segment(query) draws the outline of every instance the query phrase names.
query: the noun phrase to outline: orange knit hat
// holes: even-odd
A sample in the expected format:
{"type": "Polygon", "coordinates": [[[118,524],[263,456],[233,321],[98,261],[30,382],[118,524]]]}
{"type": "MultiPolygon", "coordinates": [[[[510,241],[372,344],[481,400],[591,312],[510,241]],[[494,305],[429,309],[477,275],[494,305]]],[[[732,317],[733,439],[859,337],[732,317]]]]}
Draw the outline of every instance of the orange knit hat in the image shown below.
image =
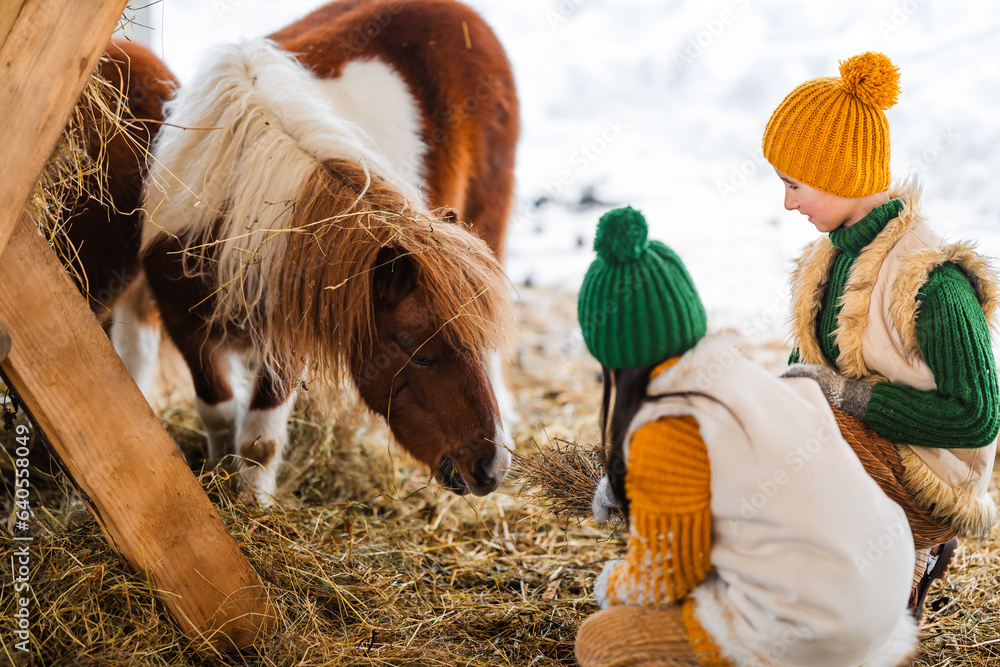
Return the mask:
{"type": "Polygon", "coordinates": [[[890,184],[890,147],[888,122],[884,111],[896,103],[899,93],[899,71],[885,54],[867,52],[840,62],[840,77],[823,77],[810,80],[796,87],[775,110],[767,124],[763,139],[763,155],[773,166],[797,180],[827,193],[850,198],[862,197],[887,190],[890,184]]]}

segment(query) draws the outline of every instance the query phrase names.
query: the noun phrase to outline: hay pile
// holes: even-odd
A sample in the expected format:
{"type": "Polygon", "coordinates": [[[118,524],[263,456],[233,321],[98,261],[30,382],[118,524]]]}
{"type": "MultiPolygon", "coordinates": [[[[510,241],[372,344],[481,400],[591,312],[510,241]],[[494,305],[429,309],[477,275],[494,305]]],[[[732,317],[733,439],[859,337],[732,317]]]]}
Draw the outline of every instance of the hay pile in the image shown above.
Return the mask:
{"type": "Polygon", "coordinates": [[[89,198],[108,206],[113,206],[105,187],[108,156],[101,138],[127,132],[130,122],[124,119],[128,110],[127,101],[121,91],[95,72],[85,86],[77,105],[33,191],[26,207],[26,212],[55,251],[64,267],[85,291],[88,287],[87,278],[73,245],[68,241],[64,226],[67,217],[76,201],[89,198]]]}
{"type": "MultiPolygon", "coordinates": [[[[572,344],[571,295],[526,290],[515,389],[524,422],[517,436],[521,457],[542,456],[526,463],[536,470],[573,461],[579,478],[574,507],[574,494],[541,491],[546,501],[531,499],[540,488],[520,488],[524,480],[510,480],[499,493],[480,499],[460,498],[427,482],[429,477],[390,443],[384,426],[368,418],[350,395],[325,402],[305,397],[292,424],[293,453],[281,481],[282,499],[277,509],[264,510],[234,503],[221,480],[207,472],[200,477],[241,548],[261,577],[280,614],[279,630],[255,651],[234,657],[205,653],[185,640],[143,580],[126,569],[106,544],[94,520],[65,487],[41,446],[35,443],[32,456],[35,556],[31,578],[33,593],[33,664],[88,665],[573,665],[573,640],[579,624],[595,610],[590,588],[605,559],[621,552],[624,543],[595,525],[568,517],[580,514],[600,470],[585,444],[595,442],[600,385],[596,365],[572,344]]],[[[1000,535],[990,540],[962,545],[948,579],[931,589],[921,664],[981,667],[1000,663],[998,576],[992,564],[1000,553],[1000,535]]],[[[159,416],[194,466],[203,455],[200,427],[191,404],[177,402],[159,416]]],[[[10,513],[12,462],[8,454],[0,463],[5,492],[2,510],[10,513]]],[[[0,608],[7,619],[13,611],[10,576],[0,581],[0,608]]],[[[1,556],[9,563],[12,547],[5,540],[1,556]]],[[[7,643],[4,657],[16,659],[7,643]]]]}
{"type": "MultiPolygon", "coordinates": [[[[588,586],[611,550],[600,530],[552,520],[509,492],[471,501],[427,485],[427,475],[386,446],[386,432],[349,404],[340,406],[347,417],[337,426],[321,425],[306,405],[291,430],[296,452],[281,483],[285,494],[279,508],[268,510],[233,503],[222,480],[208,472],[201,478],[242,550],[259,573],[280,614],[279,631],[251,655],[223,656],[200,653],[181,635],[143,581],[124,567],[106,544],[94,520],[53,475],[34,475],[34,558],[32,575],[34,664],[173,665],[225,664],[246,665],[529,665],[571,664],[575,629],[592,610],[588,586]]],[[[191,461],[199,457],[197,422],[190,409],[175,408],[163,418],[191,461]]],[[[11,618],[13,593],[9,576],[0,583],[4,617],[11,618]]],[[[34,444],[32,471],[53,471],[40,445],[34,444]]],[[[12,478],[12,461],[0,464],[5,485],[12,478]]],[[[3,558],[11,558],[11,544],[5,541],[3,558]]]]}

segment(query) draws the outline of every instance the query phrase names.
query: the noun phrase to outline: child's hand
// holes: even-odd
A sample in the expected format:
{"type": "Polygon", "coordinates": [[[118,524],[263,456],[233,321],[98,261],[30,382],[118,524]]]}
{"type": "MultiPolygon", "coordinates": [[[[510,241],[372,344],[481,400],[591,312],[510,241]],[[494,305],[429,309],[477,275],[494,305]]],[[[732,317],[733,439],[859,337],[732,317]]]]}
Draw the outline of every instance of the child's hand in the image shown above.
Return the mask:
{"type": "Polygon", "coordinates": [[[791,365],[779,375],[784,378],[809,378],[815,380],[819,385],[830,405],[858,419],[864,419],[868,404],[872,396],[873,386],[869,383],[844,377],[828,366],[812,364],[795,363],[791,365]]]}

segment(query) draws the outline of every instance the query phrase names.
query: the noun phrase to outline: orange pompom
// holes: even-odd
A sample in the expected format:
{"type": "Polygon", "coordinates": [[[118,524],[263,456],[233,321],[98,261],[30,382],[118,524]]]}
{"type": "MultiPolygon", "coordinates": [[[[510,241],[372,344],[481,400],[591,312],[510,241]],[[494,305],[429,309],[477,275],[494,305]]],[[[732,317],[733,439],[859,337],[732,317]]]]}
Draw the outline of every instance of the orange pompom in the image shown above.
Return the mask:
{"type": "Polygon", "coordinates": [[[899,80],[899,70],[885,54],[874,52],[866,52],[840,62],[840,71],[843,89],[863,103],[883,110],[892,107],[896,102],[900,93],[899,80]]]}

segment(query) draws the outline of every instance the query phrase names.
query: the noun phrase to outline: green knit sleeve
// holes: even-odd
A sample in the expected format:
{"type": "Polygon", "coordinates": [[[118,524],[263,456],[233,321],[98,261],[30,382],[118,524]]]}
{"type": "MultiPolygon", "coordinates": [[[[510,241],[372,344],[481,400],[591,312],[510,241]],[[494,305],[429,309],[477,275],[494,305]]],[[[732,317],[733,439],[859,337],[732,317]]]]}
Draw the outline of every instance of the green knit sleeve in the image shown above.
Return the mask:
{"type": "Polygon", "coordinates": [[[800,359],[799,354],[799,349],[796,347],[791,350],[788,361],[788,365],[790,365],[798,363],[800,359]]]}
{"type": "Polygon", "coordinates": [[[988,445],[995,439],[1000,428],[1000,397],[998,393],[997,369],[991,347],[989,327],[969,280],[955,265],[948,263],[935,267],[918,296],[920,303],[916,325],[918,344],[937,385],[935,390],[923,391],[901,384],[882,382],[875,385],[865,420],[875,431],[894,442],[941,448],[976,448],[988,445]]]}

